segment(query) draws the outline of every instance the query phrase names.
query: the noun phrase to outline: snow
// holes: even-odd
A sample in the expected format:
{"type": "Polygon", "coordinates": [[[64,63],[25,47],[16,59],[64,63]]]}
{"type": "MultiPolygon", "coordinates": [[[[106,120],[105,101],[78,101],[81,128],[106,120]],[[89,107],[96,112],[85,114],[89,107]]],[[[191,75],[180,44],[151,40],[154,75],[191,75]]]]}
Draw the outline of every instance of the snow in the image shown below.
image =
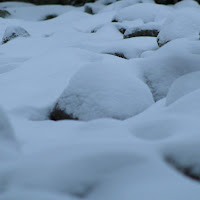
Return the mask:
{"type": "Polygon", "coordinates": [[[170,105],[171,104],[185,95],[194,91],[198,89],[200,89],[200,72],[192,72],[194,73],[190,73],[184,76],[182,76],[176,80],[174,82],[170,88],[166,98],[166,105],[170,105]]]}
{"type": "Polygon", "coordinates": [[[7,9],[12,15],[7,18],[0,18],[0,39],[8,27],[22,27],[29,33],[30,37],[17,37],[0,46],[0,124],[0,200],[76,200],[80,199],[89,200],[120,200],[124,199],[155,200],[199,200],[200,192],[199,188],[200,164],[199,160],[200,100],[199,75],[200,71],[199,10],[199,4],[192,0],[184,0],[173,5],[162,5],[156,4],[151,0],[131,0],[111,1],[109,6],[104,0],[99,0],[88,5],[94,8],[96,15],[90,15],[84,12],[84,7],[77,7],[57,5],[49,5],[37,6],[29,3],[13,2],[0,2],[0,9],[7,9]],[[49,119],[49,114],[57,102],[62,100],[65,111],[73,113],[82,120],[66,120],[54,121],[49,119]],[[130,33],[135,27],[146,28],[157,28],[160,32],[158,37],[138,37],[123,39],[123,34],[118,31],[122,28],[130,33]],[[56,14],[56,18],[44,21],[45,16],[56,14]],[[123,53],[127,60],[113,55],[123,53]],[[67,98],[70,97],[70,104],[66,104],[67,98]],[[115,18],[120,22],[111,22],[115,18]]]}

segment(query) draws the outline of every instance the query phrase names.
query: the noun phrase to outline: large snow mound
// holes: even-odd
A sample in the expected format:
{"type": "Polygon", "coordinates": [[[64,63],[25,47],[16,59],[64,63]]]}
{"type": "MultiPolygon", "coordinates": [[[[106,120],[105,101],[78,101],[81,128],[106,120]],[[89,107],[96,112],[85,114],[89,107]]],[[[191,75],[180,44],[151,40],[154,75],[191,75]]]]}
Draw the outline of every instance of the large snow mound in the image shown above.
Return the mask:
{"type": "Polygon", "coordinates": [[[103,64],[94,63],[93,65],[87,66],[79,71],[72,79],[66,89],[58,100],[51,116],[58,110],[61,110],[75,118],[82,120],[88,120],[105,117],[109,117],[119,119],[125,119],[136,115],[144,110],[148,107],[153,103],[152,95],[148,87],[140,80],[132,74],[130,69],[125,66],[114,64],[103,64]]]}

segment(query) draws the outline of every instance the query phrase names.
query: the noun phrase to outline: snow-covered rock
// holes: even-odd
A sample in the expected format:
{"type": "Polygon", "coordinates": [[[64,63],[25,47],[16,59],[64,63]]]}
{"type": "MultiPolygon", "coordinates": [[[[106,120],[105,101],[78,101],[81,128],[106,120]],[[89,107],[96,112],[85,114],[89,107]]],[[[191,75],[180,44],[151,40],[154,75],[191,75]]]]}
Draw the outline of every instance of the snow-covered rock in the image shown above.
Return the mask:
{"type": "Polygon", "coordinates": [[[200,62],[199,52],[200,45],[199,41],[193,41],[182,39],[172,41],[161,48],[143,60],[140,61],[139,64],[142,65],[143,69],[144,80],[150,87],[154,97],[156,101],[166,96],[171,85],[176,79],[183,75],[200,70],[199,62],[200,62]]]}
{"type": "Polygon", "coordinates": [[[2,39],[2,44],[4,44],[13,39],[19,37],[29,37],[30,35],[24,28],[17,26],[10,26],[6,28],[4,35],[2,39]]]}
{"type": "Polygon", "coordinates": [[[194,91],[198,89],[200,89],[200,72],[195,72],[182,76],[176,80],[175,81],[171,86],[167,95],[166,100],[166,104],[167,106],[171,104],[179,99],[185,95],[194,91]]]}
{"type": "Polygon", "coordinates": [[[72,119],[89,120],[99,118],[105,118],[107,117],[119,119],[125,119],[133,116],[138,114],[143,111],[150,106],[153,102],[152,94],[146,85],[136,77],[132,73],[130,69],[125,66],[118,65],[100,64],[96,63],[82,69],[73,77],[68,86],[58,100],[51,114],[51,119],[57,120],[64,119],[72,119]]]}
{"type": "Polygon", "coordinates": [[[134,5],[126,7],[121,10],[114,16],[113,20],[120,22],[125,21],[131,21],[139,19],[141,19],[145,22],[143,23],[153,22],[159,20],[159,21],[165,18],[168,14],[169,11],[170,13],[170,8],[168,8],[162,5],[157,5],[153,3],[139,3],[134,5]]]}
{"type": "Polygon", "coordinates": [[[198,8],[184,8],[174,12],[171,16],[169,16],[161,28],[161,29],[157,37],[157,41],[159,46],[161,47],[162,46],[168,42],[178,38],[193,37],[198,39],[199,34],[200,30],[200,23],[198,19],[200,18],[200,14],[199,13],[200,9],[198,8]]]}

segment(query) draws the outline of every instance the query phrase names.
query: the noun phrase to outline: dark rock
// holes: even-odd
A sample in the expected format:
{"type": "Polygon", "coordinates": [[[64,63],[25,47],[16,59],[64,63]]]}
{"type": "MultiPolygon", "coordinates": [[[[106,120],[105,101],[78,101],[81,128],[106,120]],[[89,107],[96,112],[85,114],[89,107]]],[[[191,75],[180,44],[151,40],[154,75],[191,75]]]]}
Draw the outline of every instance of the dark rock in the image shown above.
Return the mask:
{"type": "Polygon", "coordinates": [[[117,19],[113,19],[112,22],[115,23],[119,21],[117,19]]]}
{"type": "Polygon", "coordinates": [[[91,7],[87,5],[86,7],[85,5],[84,12],[85,12],[92,15],[94,14],[92,7],[91,7]]]}
{"type": "Polygon", "coordinates": [[[44,19],[41,20],[49,20],[57,17],[59,15],[55,14],[51,14],[46,16],[45,15],[44,19]]]}
{"type": "Polygon", "coordinates": [[[123,53],[117,52],[115,53],[106,53],[104,54],[109,54],[115,56],[125,59],[127,59],[123,53]]]}
{"type": "Polygon", "coordinates": [[[49,118],[52,120],[56,121],[59,120],[78,120],[78,118],[74,118],[71,114],[68,114],[64,111],[60,109],[58,104],[56,104],[54,108],[50,114],[49,118]]]}
{"type": "Polygon", "coordinates": [[[124,28],[120,28],[118,29],[120,33],[124,34],[126,31],[126,29],[124,28]]]}
{"type": "Polygon", "coordinates": [[[98,30],[95,29],[91,30],[91,33],[96,33],[97,31],[98,30]]]}
{"type": "Polygon", "coordinates": [[[30,35],[24,28],[17,26],[9,26],[11,27],[7,27],[7,29],[6,29],[2,40],[2,44],[4,44],[13,39],[19,37],[29,37],[30,35]]]}
{"type": "Polygon", "coordinates": [[[157,36],[159,33],[159,31],[155,29],[134,29],[132,32],[127,34],[125,32],[124,39],[135,37],[145,36],[152,37],[157,37],[157,36]]]}
{"type": "Polygon", "coordinates": [[[8,11],[4,10],[0,10],[0,16],[1,18],[5,18],[11,15],[8,11]]]}
{"type": "Polygon", "coordinates": [[[159,39],[159,37],[157,37],[157,43],[159,47],[161,47],[167,43],[171,41],[166,41],[164,42],[159,39]]]}

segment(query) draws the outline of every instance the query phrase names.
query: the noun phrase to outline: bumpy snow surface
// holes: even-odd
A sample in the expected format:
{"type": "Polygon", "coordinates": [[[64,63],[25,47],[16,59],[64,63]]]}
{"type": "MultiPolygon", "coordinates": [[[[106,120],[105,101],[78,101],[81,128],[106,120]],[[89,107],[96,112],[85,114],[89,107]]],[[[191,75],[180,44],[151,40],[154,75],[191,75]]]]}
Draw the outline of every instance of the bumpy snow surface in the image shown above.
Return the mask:
{"type": "Polygon", "coordinates": [[[186,0],[168,6],[156,4],[150,0],[128,0],[114,1],[98,0],[87,4],[95,14],[91,15],[84,12],[84,7],[63,6],[59,5],[37,6],[31,4],[12,2],[0,3],[0,9],[6,9],[11,15],[7,18],[0,18],[0,36],[2,41],[8,29],[12,36],[13,30],[20,32],[20,27],[28,33],[29,37],[15,37],[0,46],[0,200],[157,200],[200,200],[200,194],[200,71],[200,43],[199,39],[200,25],[200,6],[196,1],[186,0]],[[125,33],[138,28],[158,29],[159,33],[157,37],[140,36],[123,39],[125,33]],[[64,111],[80,120],[64,120],[56,121],[50,120],[50,115],[57,102],[64,111]]]}

